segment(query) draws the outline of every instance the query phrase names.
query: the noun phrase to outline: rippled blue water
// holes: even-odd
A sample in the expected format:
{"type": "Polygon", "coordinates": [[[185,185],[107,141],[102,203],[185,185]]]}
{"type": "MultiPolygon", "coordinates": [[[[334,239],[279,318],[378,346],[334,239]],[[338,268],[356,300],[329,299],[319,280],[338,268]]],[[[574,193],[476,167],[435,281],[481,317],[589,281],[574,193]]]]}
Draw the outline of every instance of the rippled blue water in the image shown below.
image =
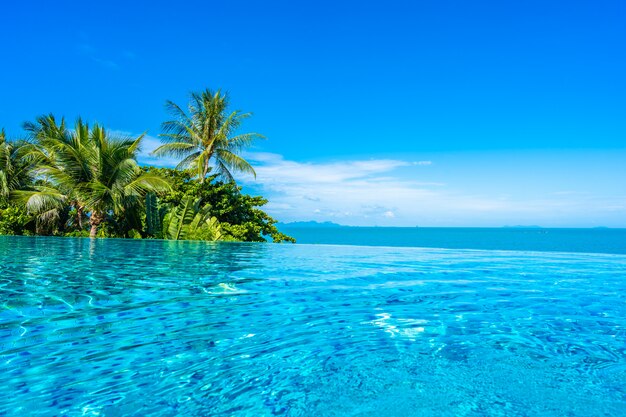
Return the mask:
{"type": "Polygon", "coordinates": [[[624,416],[626,408],[626,256],[577,254],[328,246],[288,245],[0,237],[0,388],[0,415],[13,416],[476,416],[624,416]]]}

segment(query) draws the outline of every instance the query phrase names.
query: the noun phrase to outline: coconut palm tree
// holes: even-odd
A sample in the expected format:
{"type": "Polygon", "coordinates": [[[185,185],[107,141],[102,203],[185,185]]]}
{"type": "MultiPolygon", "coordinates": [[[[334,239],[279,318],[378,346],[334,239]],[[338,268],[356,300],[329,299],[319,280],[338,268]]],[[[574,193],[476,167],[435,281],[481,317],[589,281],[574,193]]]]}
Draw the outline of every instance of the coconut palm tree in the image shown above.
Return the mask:
{"type": "MultiPolygon", "coordinates": [[[[85,214],[85,203],[82,198],[80,185],[91,180],[92,172],[90,164],[90,158],[93,151],[91,144],[89,126],[79,118],[75,125],[74,131],[67,130],[63,117],[58,124],[54,116],[50,115],[38,117],[35,123],[28,122],[24,124],[24,129],[30,133],[31,137],[39,146],[32,147],[30,153],[40,160],[38,168],[40,176],[44,182],[52,182],[59,193],[58,205],[63,205],[67,201],[76,211],[76,221],[82,231],[85,214]]],[[[46,187],[51,192],[51,187],[46,187]]]]}
{"type": "Polygon", "coordinates": [[[37,123],[25,126],[33,135],[39,146],[37,151],[43,160],[39,167],[39,172],[44,180],[42,185],[36,186],[34,191],[22,191],[21,195],[30,211],[38,214],[45,213],[49,215],[69,203],[74,206],[79,213],[79,223],[83,213],[89,213],[90,237],[96,237],[99,228],[111,213],[118,215],[123,214],[141,204],[147,192],[159,193],[171,190],[169,182],[158,174],[142,172],[135,159],[144,135],[134,139],[114,136],[97,124],[90,128],[88,124],[78,120],[73,131],[65,129],[63,120],[58,125],[51,116],[38,119],[37,123]]]}
{"type": "Polygon", "coordinates": [[[17,190],[28,188],[32,186],[34,174],[34,170],[38,161],[29,157],[29,144],[24,141],[19,141],[11,142],[7,141],[4,129],[0,129],[0,202],[8,202],[10,196],[17,190]]]}
{"type": "Polygon", "coordinates": [[[24,140],[12,142],[8,142],[2,133],[0,148],[0,200],[6,203],[12,200],[18,201],[32,195],[29,212],[36,215],[37,231],[41,231],[41,226],[54,224],[59,218],[60,207],[65,198],[39,177],[40,165],[43,155],[35,144],[24,140]]]}
{"type": "MultiPolygon", "coordinates": [[[[65,119],[62,117],[58,123],[53,113],[46,115],[40,116],[33,122],[25,122],[23,125],[24,130],[28,132],[32,140],[39,142],[45,142],[51,139],[57,139],[65,138],[66,141],[70,133],[66,126],[65,119]]],[[[39,149],[43,151],[45,149],[39,149]]]]}
{"type": "Polygon", "coordinates": [[[95,237],[99,226],[105,219],[107,212],[111,211],[116,214],[121,214],[130,207],[142,204],[146,193],[151,192],[159,193],[171,191],[170,183],[158,174],[142,171],[135,160],[144,134],[135,139],[110,136],[102,126],[96,125],[92,128],[90,136],[93,148],[89,158],[91,166],[92,177],[90,181],[81,185],[80,192],[84,198],[86,207],[91,211],[90,220],[91,229],[90,236],[95,237]]]}
{"type": "Polygon", "coordinates": [[[257,133],[236,134],[244,120],[251,116],[251,113],[243,113],[239,111],[229,111],[229,96],[220,90],[213,92],[208,89],[200,93],[192,93],[187,112],[171,101],[166,101],[166,107],[175,119],[163,123],[161,137],[163,144],[152,152],[157,156],[174,156],[182,159],[176,168],[183,169],[190,168],[196,172],[200,182],[204,182],[211,169],[228,181],[234,181],[233,172],[240,172],[249,173],[256,176],[254,169],[240,154],[241,150],[248,146],[256,139],[264,137],[257,133]]]}

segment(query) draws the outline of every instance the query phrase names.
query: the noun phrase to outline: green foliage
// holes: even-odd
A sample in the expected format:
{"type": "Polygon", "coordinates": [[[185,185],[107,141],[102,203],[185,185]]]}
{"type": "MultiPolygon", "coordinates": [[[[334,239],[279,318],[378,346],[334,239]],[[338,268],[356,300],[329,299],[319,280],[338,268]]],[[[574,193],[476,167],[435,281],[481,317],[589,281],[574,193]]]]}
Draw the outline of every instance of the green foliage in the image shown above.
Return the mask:
{"type": "Polygon", "coordinates": [[[24,207],[12,205],[10,206],[0,207],[0,235],[32,235],[34,232],[34,221],[33,217],[29,215],[24,207]]]}
{"type": "Polygon", "coordinates": [[[89,237],[89,231],[85,230],[75,230],[71,231],[63,233],[63,236],[66,237],[89,237]]]}
{"type": "Polygon", "coordinates": [[[142,235],[141,234],[138,230],[134,229],[131,229],[128,233],[128,237],[134,239],[142,239],[142,235]]]}
{"type": "Polygon", "coordinates": [[[7,141],[4,130],[0,128],[0,234],[31,234],[73,236],[215,240],[265,242],[269,237],[274,242],[296,242],[293,238],[280,233],[275,226],[276,221],[260,208],[268,202],[264,198],[243,194],[232,178],[233,171],[255,174],[253,167],[239,153],[262,135],[255,133],[239,133],[242,122],[252,114],[229,110],[228,94],[207,90],[192,96],[186,112],[172,102],[167,102],[167,107],[175,119],[163,124],[163,144],[154,153],[158,155],[172,155],[182,158],[178,170],[151,167],[141,168],[136,161],[143,136],[132,138],[114,135],[99,124],[89,125],[79,118],[71,130],[64,120],[47,114],[23,125],[29,137],[25,140],[7,141]]]}
{"type": "Polygon", "coordinates": [[[146,217],[145,224],[146,222],[145,233],[149,236],[161,237],[162,228],[162,221],[164,214],[165,209],[159,208],[156,194],[150,192],[146,194],[145,205],[146,217]]]}
{"type": "Polygon", "coordinates": [[[240,134],[236,133],[244,120],[250,117],[252,113],[243,113],[229,110],[229,96],[221,91],[213,92],[208,89],[200,93],[192,93],[187,112],[171,101],[166,101],[166,107],[175,119],[163,123],[162,145],[153,152],[158,156],[173,156],[182,159],[177,168],[182,169],[191,169],[200,182],[204,182],[211,169],[212,163],[215,172],[228,182],[234,182],[233,172],[242,172],[256,175],[254,169],[245,159],[240,156],[240,151],[251,144],[254,140],[264,137],[257,133],[248,133],[240,134]]]}
{"type": "Polygon", "coordinates": [[[31,145],[24,141],[15,141],[11,142],[6,139],[6,135],[4,129],[0,129],[0,204],[7,204],[12,196],[15,192],[29,187],[33,182],[38,160],[29,156],[29,152],[31,145]]]}
{"type": "Polygon", "coordinates": [[[135,160],[143,135],[137,138],[120,137],[112,135],[97,123],[91,127],[79,118],[72,132],[65,128],[65,122],[62,118],[58,124],[53,115],[39,117],[35,123],[28,123],[24,126],[38,146],[30,154],[40,156],[39,171],[46,180],[43,184],[34,185],[32,190],[20,191],[18,195],[31,213],[36,214],[41,222],[53,224],[58,228],[59,212],[68,205],[76,209],[77,223],[82,229],[83,216],[89,212],[90,233],[92,237],[99,235],[98,229],[114,217],[112,224],[107,225],[115,235],[127,237],[132,229],[142,229],[141,221],[137,215],[146,193],[170,191],[170,185],[164,178],[142,171],[135,160]]]}
{"type": "Polygon", "coordinates": [[[279,232],[275,225],[277,221],[259,208],[267,203],[266,199],[241,193],[241,188],[231,182],[217,181],[217,175],[211,175],[205,182],[194,180],[192,172],[163,168],[147,167],[146,171],[155,173],[169,180],[172,185],[172,191],[160,197],[161,204],[172,205],[177,205],[189,197],[203,205],[208,205],[211,216],[215,217],[221,226],[222,232],[222,240],[264,242],[268,236],[274,242],[296,242],[293,238],[279,232]]]}
{"type": "Polygon", "coordinates": [[[216,218],[211,216],[209,205],[200,206],[201,199],[195,199],[187,194],[178,206],[173,207],[165,216],[163,220],[163,235],[166,239],[173,240],[206,240],[215,241],[220,239],[222,235],[220,225],[216,218]]]}

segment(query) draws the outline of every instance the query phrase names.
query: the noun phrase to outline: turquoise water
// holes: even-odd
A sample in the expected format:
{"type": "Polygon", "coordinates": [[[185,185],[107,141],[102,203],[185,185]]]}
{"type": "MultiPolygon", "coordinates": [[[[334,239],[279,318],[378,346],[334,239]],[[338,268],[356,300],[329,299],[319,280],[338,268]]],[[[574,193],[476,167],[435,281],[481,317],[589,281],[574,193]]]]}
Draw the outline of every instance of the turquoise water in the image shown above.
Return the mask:
{"type": "Polygon", "coordinates": [[[423,247],[469,249],[547,251],[626,254],[626,229],[600,229],[514,228],[455,228],[377,227],[298,227],[283,225],[280,230],[298,239],[298,243],[412,247],[423,247]]]}
{"type": "Polygon", "coordinates": [[[623,416],[626,408],[626,256],[619,255],[268,244],[215,244],[187,242],[0,237],[0,387],[0,416],[530,416],[623,416]]]}

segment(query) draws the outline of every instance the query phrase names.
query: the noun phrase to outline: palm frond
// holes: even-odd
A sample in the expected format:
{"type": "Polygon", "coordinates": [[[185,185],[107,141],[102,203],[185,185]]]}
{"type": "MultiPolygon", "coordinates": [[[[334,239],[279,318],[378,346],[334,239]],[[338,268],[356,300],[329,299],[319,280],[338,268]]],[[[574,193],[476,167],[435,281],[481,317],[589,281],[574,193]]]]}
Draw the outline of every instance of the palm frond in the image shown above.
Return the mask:
{"type": "Polygon", "coordinates": [[[170,181],[156,174],[144,173],[125,185],[124,188],[124,192],[130,195],[138,195],[143,196],[148,192],[153,192],[157,194],[160,194],[164,192],[168,192],[172,190],[170,181]]]}
{"type": "Polygon", "coordinates": [[[39,186],[32,191],[18,190],[11,192],[11,199],[14,201],[25,205],[29,213],[37,215],[56,209],[62,209],[67,200],[66,196],[53,187],[39,186]]]}
{"type": "Polygon", "coordinates": [[[198,93],[192,93],[186,111],[172,101],[166,101],[166,108],[174,119],[163,123],[161,138],[163,144],[152,153],[158,156],[173,156],[182,160],[176,168],[185,169],[193,167],[196,172],[197,177],[204,181],[212,167],[210,163],[212,161],[216,172],[228,181],[234,181],[232,171],[240,171],[255,175],[254,168],[238,154],[254,141],[265,137],[257,133],[237,133],[243,121],[253,114],[239,111],[228,111],[230,102],[228,94],[220,90],[214,91],[207,89],[198,93]]]}
{"type": "Polygon", "coordinates": [[[200,150],[189,155],[179,162],[176,168],[180,170],[187,169],[195,164],[202,153],[200,150]]]}
{"type": "Polygon", "coordinates": [[[178,157],[187,157],[189,153],[197,149],[196,145],[183,142],[172,142],[170,143],[166,143],[158,147],[153,151],[152,150],[152,155],[159,156],[168,156],[170,155],[178,157]]]}
{"type": "Polygon", "coordinates": [[[225,149],[218,149],[215,154],[215,158],[220,160],[220,162],[231,170],[239,172],[252,174],[256,179],[256,173],[253,167],[245,159],[229,150],[225,149]]]}
{"type": "Polygon", "coordinates": [[[256,140],[261,139],[266,139],[266,137],[260,134],[256,133],[247,133],[243,134],[237,135],[228,140],[228,147],[239,150],[249,146],[256,140]]]}

